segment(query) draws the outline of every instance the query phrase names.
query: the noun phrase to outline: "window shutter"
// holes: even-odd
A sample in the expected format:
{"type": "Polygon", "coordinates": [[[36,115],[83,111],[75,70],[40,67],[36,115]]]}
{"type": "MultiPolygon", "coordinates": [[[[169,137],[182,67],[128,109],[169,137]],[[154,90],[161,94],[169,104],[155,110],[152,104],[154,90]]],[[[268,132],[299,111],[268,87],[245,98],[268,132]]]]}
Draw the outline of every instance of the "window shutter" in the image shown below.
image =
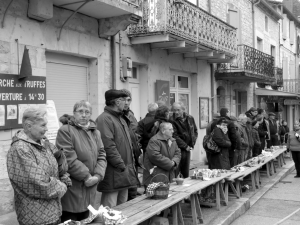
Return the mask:
{"type": "Polygon", "coordinates": [[[238,10],[234,9],[228,9],[228,23],[232,26],[236,28],[237,28],[237,43],[240,44],[241,42],[241,28],[240,15],[238,10]]]}
{"type": "Polygon", "coordinates": [[[292,46],[295,42],[295,26],[294,21],[290,21],[290,37],[289,35],[290,39],[290,43],[292,46]]]}
{"type": "Polygon", "coordinates": [[[286,14],[283,14],[282,30],[282,37],[285,41],[287,39],[288,25],[288,19],[286,14]]]}
{"type": "Polygon", "coordinates": [[[291,79],[295,79],[296,78],[295,73],[295,65],[294,61],[290,60],[289,69],[289,78],[291,79]]]}

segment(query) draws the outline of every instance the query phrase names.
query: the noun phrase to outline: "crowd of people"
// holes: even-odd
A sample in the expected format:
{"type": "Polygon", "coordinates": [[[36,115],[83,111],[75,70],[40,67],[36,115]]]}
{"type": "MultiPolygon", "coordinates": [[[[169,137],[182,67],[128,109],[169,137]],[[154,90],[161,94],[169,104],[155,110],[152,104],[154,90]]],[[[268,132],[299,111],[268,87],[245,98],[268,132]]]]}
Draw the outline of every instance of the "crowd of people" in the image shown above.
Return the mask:
{"type": "MultiPolygon", "coordinates": [[[[55,225],[70,220],[79,221],[85,219],[89,216],[88,205],[98,205],[95,201],[97,191],[102,193],[99,204],[104,206],[113,207],[135,198],[138,194],[137,187],[141,185],[149,185],[158,174],[163,175],[170,183],[176,175],[187,179],[189,175],[191,152],[194,148],[198,137],[198,130],[194,118],[186,112],[185,106],[181,102],[176,102],[170,107],[163,102],[152,103],[148,104],[148,112],[144,119],[138,122],[130,108],[132,97],[127,89],[119,90],[112,89],[105,92],[105,105],[104,112],[99,115],[95,122],[91,118],[93,111],[90,103],[83,100],[75,103],[72,115],[66,114],[60,117],[61,126],[58,132],[55,146],[46,138],[47,122],[46,111],[39,108],[28,108],[23,115],[23,130],[18,131],[13,138],[7,157],[8,174],[14,190],[15,206],[18,220],[20,225],[55,225]],[[138,180],[138,172],[143,169],[143,181],[138,180]]],[[[240,114],[238,118],[231,116],[228,108],[222,108],[219,114],[214,114],[214,118],[207,126],[206,133],[211,136],[220,149],[218,154],[207,152],[208,168],[213,169],[228,169],[250,158],[261,154],[263,149],[285,143],[292,152],[296,167],[297,173],[296,177],[300,177],[300,127],[298,123],[291,132],[285,121],[280,122],[275,119],[275,114],[271,112],[267,115],[263,109],[253,107],[244,114],[240,114]]]]}
{"type": "Polygon", "coordinates": [[[23,112],[23,130],[18,131],[13,138],[7,157],[7,164],[8,174],[14,190],[15,207],[18,221],[20,225],[55,225],[70,220],[79,221],[85,219],[89,216],[88,205],[98,205],[95,201],[97,191],[102,193],[99,204],[110,207],[121,204],[136,197],[138,193],[136,188],[141,184],[138,177],[138,169],[143,168],[143,180],[142,184],[147,185],[158,174],[164,174],[168,182],[172,181],[174,177],[179,175],[185,178],[189,176],[190,158],[198,136],[198,129],[193,117],[185,112],[185,106],[179,102],[175,102],[171,108],[163,102],[149,103],[147,116],[138,122],[130,108],[132,97],[127,89],[119,90],[112,89],[105,92],[105,105],[104,111],[94,122],[91,118],[93,112],[91,104],[85,100],[76,102],[74,106],[72,115],[65,114],[59,118],[62,125],[58,131],[55,146],[46,138],[47,126],[47,118],[45,109],[30,107],[23,112]]]}
{"type": "Polygon", "coordinates": [[[245,114],[240,114],[237,118],[233,116],[229,116],[230,112],[227,108],[220,109],[220,114],[214,114],[214,119],[209,124],[206,131],[206,135],[212,135],[212,138],[217,145],[221,150],[221,154],[215,154],[208,152],[207,153],[208,164],[210,169],[229,169],[253,157],[255,157],[261,154],[263,149],[288,143],[288,136],[290,131],[286,121],[279,122],[279,120],[275,119],[275,115],[273,112],[269,112],[267,117],[265,110],[258,108],[251,107],[245,114]]]}

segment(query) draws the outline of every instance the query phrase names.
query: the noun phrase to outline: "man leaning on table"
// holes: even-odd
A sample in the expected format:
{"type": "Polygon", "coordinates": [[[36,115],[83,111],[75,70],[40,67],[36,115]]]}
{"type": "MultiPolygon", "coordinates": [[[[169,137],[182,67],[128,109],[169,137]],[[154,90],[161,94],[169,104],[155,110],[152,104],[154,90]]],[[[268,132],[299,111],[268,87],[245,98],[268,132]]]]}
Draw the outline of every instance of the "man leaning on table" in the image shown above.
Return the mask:
{"type": "Polygon", "coordinates": [[[172,124],[167,122],[160,123],[159,131],[156,135],[151,138],[147,147],[146,153],[145,154],[144,165],[146,169],[143,174],[143,182],[146,186],[150,184],[153,177],[153,182],[166,181],[166,178],[162,177],[161,174],[166,175],[170,183],[175,177],[175,169],[179,164],[181,157],[181,152],[177,145],[176,140],[172,138],[173,132],[173,128],[172,124]]]}

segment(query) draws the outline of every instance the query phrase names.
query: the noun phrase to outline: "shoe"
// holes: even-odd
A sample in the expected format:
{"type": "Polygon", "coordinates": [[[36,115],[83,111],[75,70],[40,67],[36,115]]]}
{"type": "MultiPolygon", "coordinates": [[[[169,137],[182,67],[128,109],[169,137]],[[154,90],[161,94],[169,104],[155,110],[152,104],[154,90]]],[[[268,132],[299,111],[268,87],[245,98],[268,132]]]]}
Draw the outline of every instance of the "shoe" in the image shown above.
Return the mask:
{"type": "Polygon", "coordinates": [[[243,185],[241,189],[242,189],[242,192],[247,192],[245,191],[249,190],[249,185],[243,185]]]}
{"type": "Polygon", "coordinates": [[[184,199],[184,203],[191,204],[191,203],[190,199],[184,199]]]}
{"type": "Polygon", "coordinates": [[[295,178],[300,178],[300,175],[296,175],[296,176],[293,177],[295,178]]]}

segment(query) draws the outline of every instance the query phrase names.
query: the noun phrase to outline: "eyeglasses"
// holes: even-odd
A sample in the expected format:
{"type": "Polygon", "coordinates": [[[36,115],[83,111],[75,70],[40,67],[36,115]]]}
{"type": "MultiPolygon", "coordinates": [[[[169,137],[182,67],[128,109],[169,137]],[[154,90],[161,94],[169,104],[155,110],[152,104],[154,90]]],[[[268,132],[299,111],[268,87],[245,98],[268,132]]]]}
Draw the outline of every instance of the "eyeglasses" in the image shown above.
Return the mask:
{"type": "Polygon", "coordinates": [[[126,101],[126,99],[124,98],[118,98],[118,100],[122,101],[126,101]]]}
{"type": "Polygon", "coordinates": [[[88,116],[92,114],[91,113],[90,111],[81,110],[77,111],[74,111],[80,114],[81,115],[85,114],[86,115],[88,116]]]}

